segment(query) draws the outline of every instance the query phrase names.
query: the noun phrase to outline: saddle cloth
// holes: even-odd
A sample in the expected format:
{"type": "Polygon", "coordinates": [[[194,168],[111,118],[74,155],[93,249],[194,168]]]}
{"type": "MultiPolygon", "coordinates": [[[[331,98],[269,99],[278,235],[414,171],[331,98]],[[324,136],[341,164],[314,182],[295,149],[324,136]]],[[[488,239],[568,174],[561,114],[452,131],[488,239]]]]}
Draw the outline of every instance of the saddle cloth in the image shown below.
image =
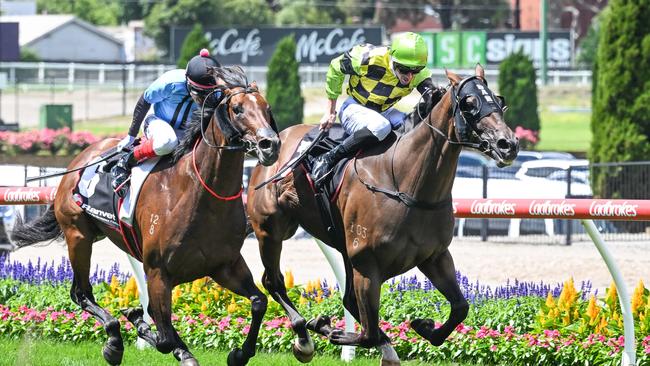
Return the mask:
{"type": "MultiPolygon", "coordinates": [[[[315,160],[321,155],[331,150],[342,142],[348,136],[340,124],[335,124],[328,130],[327,135],[316,144],[302,162],[302,165],[307,172],[311,172],[315,160]]],[[[345,167],[352,158],[344,158],[337,163],[332,172],[326,177],[321,189],[333,201],[343,179],[345,167]]],[[[316,139],[320,132],[319,128],[315,127],[305,134],[289,162],[290,163],[301,155],[304,150],[316,139]]],[[[315,188],[308,173],[307,176],[311,183],[314,190],[315,188]]]]}
{"type": "MultiPolygon", "coordinates": [[[[146,178],[161,158],[157,157],[149,159],[133,168],[127,192],[123,200],[115,194],[111,186],[112,175],[105,171],[117,161],[119,155],[108,160],[89,166],[81,172],[79,181],[73,191],[73,199],[86,213],[107,225],[116,229],[120,228],[117,219],[133,227],[133,216],[140,190],[146,178]]],[[[101,157],[94,160],[99,161],[101,157]]]]}

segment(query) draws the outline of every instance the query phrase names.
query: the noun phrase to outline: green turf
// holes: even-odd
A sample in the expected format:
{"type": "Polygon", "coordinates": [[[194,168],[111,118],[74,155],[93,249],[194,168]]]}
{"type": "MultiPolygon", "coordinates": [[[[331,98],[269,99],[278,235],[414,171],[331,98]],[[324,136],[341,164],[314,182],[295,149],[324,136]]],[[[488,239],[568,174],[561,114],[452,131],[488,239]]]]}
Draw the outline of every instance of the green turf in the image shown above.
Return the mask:
{"type": "MultiPolygon", "coordinates": [[[[59,366],[103,366],[107,365],[101,354],[102,345],[88,342],[72,343],[59,343],[31,339],[15,340],[0,337],[0,366],[59,366]]],[[[139,350],[132,346],[126,346],[122,365],[152,366],[177,365],[179,364],[171,354],[162,354],[151,348],[139,350]]],[[[274,366],[303,365],[290,354],[277,354],[259,353],[247,364],[253,366],[274,366]]],[[[315,356],[310,364],[321,366],[347,365],[354,366],[375,366],[379,364],[379,359],[359,358],[350,363],[345,363],[336,358],[315,356]]],[[[228,353],[209,350],[192,350],[198,361],[203,365],[225,365],[228,353]]],[[[426,364],[416,361],[401,362],[405,366],[418,366],[426,364]]],[[[436,363],[440,365],[460,365],[462,364],[436,363]]]]}

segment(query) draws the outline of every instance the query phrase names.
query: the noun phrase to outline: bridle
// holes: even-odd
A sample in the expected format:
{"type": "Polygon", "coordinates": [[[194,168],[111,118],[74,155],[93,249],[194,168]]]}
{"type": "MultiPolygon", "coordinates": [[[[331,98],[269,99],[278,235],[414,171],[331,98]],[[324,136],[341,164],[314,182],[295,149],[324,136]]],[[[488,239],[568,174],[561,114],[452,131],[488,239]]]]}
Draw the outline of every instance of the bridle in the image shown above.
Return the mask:
{"type": "MultiPolygon", "coordinates": [[[[256,149],[256,144],[252,141],[243,139],[244,133],[234,125],[230,119],[228,114],[230,106],[230,102],[232,97],[239,94],[245,94],[260,93],[256,87],[249,85],[245,87],[235,87],[241,90],[229,93],[219,103],[216,107],[216,120],[219,127],[226,140],[226,145],[217,145],[211,142],[207,139],[205,134],[207,127],[204,123],[204,114],[206,102],[213,93],[219,91],[225,94],[225,90],[230,90],[230,88],[217,88],[213,90],[205,96],[201,108],[201,129],[202,140],[211,148],[226,150],[244,151],[248,154],[256,149]]],[[[214,131],[214,125],[212,128],[212,140],[216,142],[216,137],[214,131]]],[[[272,126],[274,124],[272,119],[272,126]]]]}
{"type": "MultiPolygon", "coordinates": [[[[233,96],[240,94],[259,93],[257,88],[248,85],[247,87],[239,87],[241,90],[229,93],[226,97],[222,99],[216,107],[216,119],[220,129],[226,140],[226,145],[218,145],[211,143],[206,137],[204,127],[204,115],[206,103],[210,96],[217,91],[224,93],[229,89],[223,88],[217,88],[213,90],[205,96],[201,108],[201,124],[200,128],[203,142],[209,147],[223,150],[236,151],[244,151],[248,153],[255,150],[256,146],[254,142],[243,139],[243,133],[232,122],[228,116],[229,106],[230,101],[233,96]]],[[[239,199],[243,192],[243,184],[237,194],[229,196],[222,196],[218,194],[208,186],[202,178],[198,169],[196,161],[196,148],[201,140],[197,140],[192,151],[192,164],[196,175],[201,185],[214,197],[220,200],[226,201],[230,201],[239,199]]],[[[212,126],[212,140],[216,142],[216,137],[214,131],[214,126],[212,126]]],[[[277,130],[274,122],[272,118],[272,127],[277,130]]]]}
{"type": "Polygon", "coordinates": [[[452,90],[452,101],[454,125],[459,141],[453,141],[444,133],[420,115],[421,120],[430,128],[444,138],[449,144],[467,147],[475,149],[483,153],[489,153],[492,149],[490,143],[486,139],[482,138],[477,126],[479,121],[486,116],[494,112],[503,113],[506,109],[505,103],[503,98],[495,95],[492,91],[487,88],[487,81],[483,78],[475,75],[465,78],[456,86],[451,86],[447,88],[452,90]],[[460,106],[470,97],[474,97],[479,105],[470,111],[463,111],[460,106]]]}
{"type": "MultiPolygon", "coordinates": [[[[473,148],[485,153],[492,149],[488,141],[480,137],[480,133],[476,126],[481,119],[495,111],[503,113],[505,109],[505,103],[502,98],[495,96],[487,87],[487,82],[479,76],[472,76],[464,79],[455,87],[450,88],[453,93],[452,99],[454,123],[460,137],[460,141],[453,141],[439,129],[429,123],[428,119],[422,118],[419,109],[415,107],[420,118],[427,126],[440,135],[450,144],[473,148]],[[462,111],[460,105],[464,100],[471,96],[475,97],[479,104],[473,111],[462,111]],[[471,129],[471,136],[467,132],[468,125],[471,129]],[[471,139],[477,139],[478,143],[471,142],[471,139]]],[[[404,135],[397,137],[391,158],[391,171],[394,190],[378,187],[364,180],[359,173],[357,167],[357,157],[354,158],[353,167],[358,180],[370,191],[382,193],[401,202],[408,207],[429,210],[437,210],[451,206],[451,197],[432,203],[418,200],[407,193],[399,191],[394,169],[394,160],[398,145],[404,135]]],[[[434,90],[430,89],[421,94],[421,99],[434,90]]]]}

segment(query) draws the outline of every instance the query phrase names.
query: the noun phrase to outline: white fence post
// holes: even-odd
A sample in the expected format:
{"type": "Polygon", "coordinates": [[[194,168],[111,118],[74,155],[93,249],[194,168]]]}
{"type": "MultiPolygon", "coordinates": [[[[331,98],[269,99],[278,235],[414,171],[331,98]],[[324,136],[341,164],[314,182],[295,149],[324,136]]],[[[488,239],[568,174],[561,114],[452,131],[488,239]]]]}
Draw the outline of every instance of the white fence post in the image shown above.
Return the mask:
{"type": "MultiPolygon", "coordinates": [[[[152,320],[148,313],[148,302],[149,304],[148,292],[146,282],[144,275],[143,264],[133,257],[127,254],[127,257],[131,265],[136,283],[138,287],[139,295],[140,302],[143,308],[144,314],[143,318],[147,323],[151,324],[152,320]]],[[[144,339],[138,337],[136,344],[137,349],[143,349],[150,346],[144,339]]]]}
{"type": "MultiPolygon", "coordinates": [[[[345,290],[345,272],[342,267],[338,252],[334,249],[328,246],[317,239],[314,239],[325,256],[336,277],[341,293],[341,297],[343,298],[345,290]]],[[[355,346],[342,346],[341,359],[346,362],[349,362],[353,360],[355,356],[355,346]]],[[[345,328],[346,332],[354,332],[354,327],[355,321],[352,315],[344,308],[345,324],[345,328]]]]}
{"type": "Polygon", "coordinates": [[[628,293],[626,285],[613,257],[609,251],[606,244],[592,220],[581,220],[584,227],[596,246],[607,266],[612,276],[618,292],[618,296],[621,307],[624,323],[624,350],[621,363],[622,366],[634,366],[636,363],[634,326],[631,308],[631,300],[628,293]]]}

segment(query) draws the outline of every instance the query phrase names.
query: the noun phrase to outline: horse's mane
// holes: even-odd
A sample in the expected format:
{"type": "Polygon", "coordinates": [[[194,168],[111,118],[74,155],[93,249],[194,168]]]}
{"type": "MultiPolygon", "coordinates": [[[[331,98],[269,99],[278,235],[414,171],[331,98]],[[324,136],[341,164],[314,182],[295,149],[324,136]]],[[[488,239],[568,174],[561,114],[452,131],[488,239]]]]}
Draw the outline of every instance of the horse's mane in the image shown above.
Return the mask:
{"type": "MultiPolygon", "coordinates": [[[[203,106],[199,106],[192,114],[186,125],[186,132],[179,142],[178,146],[174,150],[172,154],[172,162],[175,163],[187,153],[191,151],[197,138],[201,135],[202,123],[207,126],[215,111],[218,104],[206,101],[203,106]]],[[[219,85],[225,88],[246,87],[248,84],[247,78],[243,70],[240,66],[224,66],[220,67],[214,67],[209,69],[209,73],[216,79],[219,85]]]]}
{"type": "Polygon", "coordinates": [[[409,113],[404,121],[403,132],[407,132],[419,124],[423,120],[427,118],[432,111],[436,104],[440,102],[444,93],[439,95],[437,94],[434,96],[433,92],[429,92],[421,97],[419,103],[415,105],[413,110],[409,113]]]}

